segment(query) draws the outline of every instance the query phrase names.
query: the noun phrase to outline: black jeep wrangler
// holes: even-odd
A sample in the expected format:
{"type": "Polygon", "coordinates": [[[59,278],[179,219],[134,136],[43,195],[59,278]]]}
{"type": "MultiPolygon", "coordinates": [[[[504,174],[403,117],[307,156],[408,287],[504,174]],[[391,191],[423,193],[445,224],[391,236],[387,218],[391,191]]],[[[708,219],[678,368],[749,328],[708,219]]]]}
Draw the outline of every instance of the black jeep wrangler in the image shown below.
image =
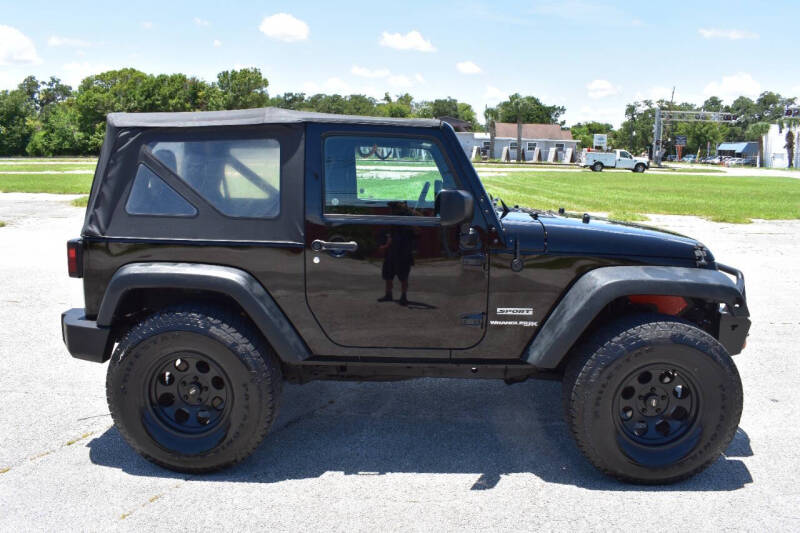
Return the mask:
{"type": "Polygon", "coordinates": [[[742,351],[750,324],[742,273],[718,263],[701,243],[679,235],[582,216],[509,207],[489,197],[451,127],[440,121],[343,116],[268,109],[223,112],[110,114],[80,238],[67,243],[69,275],[83,278],[85,307],[62,314],[62,336],[72,356],[100,363],[110,359],[106,393],[116,427],[133,448],[158,465],[185,472],[204,472],[229,466],[247,457],[262,442],[275,418],[283,380],[392,380],[425,377],[499,378],[511,384],[532,377],[562,379],[567,422],[582,452],[603,473],[634,483],[668,483],[688,477],[710,465],[734,438],[742,408],[742,385],[730,355],[742,351]]]}

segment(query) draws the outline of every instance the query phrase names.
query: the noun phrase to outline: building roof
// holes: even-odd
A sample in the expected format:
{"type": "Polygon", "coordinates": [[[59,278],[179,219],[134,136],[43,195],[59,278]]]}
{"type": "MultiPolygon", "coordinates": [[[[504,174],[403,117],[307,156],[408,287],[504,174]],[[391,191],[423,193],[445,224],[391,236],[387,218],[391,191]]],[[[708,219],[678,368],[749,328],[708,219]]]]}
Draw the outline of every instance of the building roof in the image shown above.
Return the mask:
{"type": "Polygon", "coordinates": [[[717,147],[717,151],[732,151],[736,153],[754,153],[758,151],[758,143],[754,142],[739,142],[735,143],[731,142],[725,142],[727,143],[722,143],[717,147]]]}
{"type": "Polygon", "coordinates": [[[110,113],[107,118],[108,124],[115,127],[190,127],[301,123],[307,122],[330,123],[344,123],[374,125],[387,125],[440,128],[442,123],[439,119],[415,119],[357,116],[287,110],[279,108],[257,108],[254,109],[200,112],[166,112],[144,113],[110,113]]]}
{"type": "MultiPolygon", "coordinates": [[[[569,129],[563,130],[559,124],[522,124],[522,138],[527,139],[569,140],[574,140],[569,129]]],[[[513,138],[517,137],[517,123],[496,123],[496,137],[513,138]]]]}

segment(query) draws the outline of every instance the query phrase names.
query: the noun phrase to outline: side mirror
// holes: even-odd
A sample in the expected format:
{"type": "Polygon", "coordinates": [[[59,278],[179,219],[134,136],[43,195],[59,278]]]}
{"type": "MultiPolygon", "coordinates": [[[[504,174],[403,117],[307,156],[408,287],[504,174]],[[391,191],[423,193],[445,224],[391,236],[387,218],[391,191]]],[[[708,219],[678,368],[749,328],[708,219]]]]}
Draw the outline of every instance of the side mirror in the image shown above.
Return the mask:
{"type": "Polygon", "coordinates": [[[442,226],[448,226],[457,225],[465,221],[469,221],[473,218],[474,210],[474,200],[471,194],[462,190],[444,189],[437,194],[435,202],[435,211],[440,217],[440,222],[442,226]]]}

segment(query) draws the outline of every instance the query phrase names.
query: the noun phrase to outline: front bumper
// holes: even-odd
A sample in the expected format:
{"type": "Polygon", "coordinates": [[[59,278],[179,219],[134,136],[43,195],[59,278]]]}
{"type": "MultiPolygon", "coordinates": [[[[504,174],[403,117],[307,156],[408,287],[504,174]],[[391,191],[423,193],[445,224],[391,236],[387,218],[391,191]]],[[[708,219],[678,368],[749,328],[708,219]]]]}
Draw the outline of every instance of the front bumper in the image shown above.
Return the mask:
{"type": "Polygon", "coordinates": [[[733,308],[726,306],[721,306],[719,317],[718,332],[718,338],[721,344],[725,347],[729,354],[734,355],[741,353],[746,344],[746,340],[751,324],[748,311],[742,311],[746,308],[746,290],[744,276],[740,270],[717,262],[717,268],[721,271],[736,278],[736,286],[742,297],[740,304],[733,308]]]}
{"type": "Polygon", "coordinates": [[[78,308],[73,308],[62,313],[61,318],[62,338],[69,352],[73,357],[84,360],[101,363],[106,361],[110,358],[111,344],[112,337],[110,328],[99,326],[95,321],[86,319],[84,309],[78,308]]]}

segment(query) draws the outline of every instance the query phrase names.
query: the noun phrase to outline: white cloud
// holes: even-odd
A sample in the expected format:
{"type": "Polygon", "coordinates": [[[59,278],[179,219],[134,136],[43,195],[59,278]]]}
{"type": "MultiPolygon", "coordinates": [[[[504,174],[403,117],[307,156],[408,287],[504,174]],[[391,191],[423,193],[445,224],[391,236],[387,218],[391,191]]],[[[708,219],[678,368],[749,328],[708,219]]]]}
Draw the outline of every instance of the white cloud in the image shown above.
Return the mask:
{"type": "Polygon", "coordinates": [[[631,20],[631,25],[635,27],[640,27],[643,25],[643,21],[641,19],[635,18],[631,20]]]}
{"type": "Polygon", "coordinates": [[[610,123],[615,127],[619,127],[624,118],[624,107],[620,106],[595,107],[593,106],[581,106],[577,111],[568,109],[567,113],[563,117],[567,122],[567,124],[584,123],[594,121],[604,123],[610,123]]]}
{"type": "Polygon", "coordinates": [[[214,39],[212,43],[213,46],[216,47],[220,47],[222,46],[222,42],[220,40],[216,39],[214,39]]]}
{"type": "Polygon", "coordinates": [[[414,83],[408,76],[402,75],[391,75],[387,80],[390,86],[396,89],[408,89],[412,87],[414,83]]]}
{"type": "Polygon", "coordinates": [[[433,52],[437,49],[416,30],[412,30],[405,34],[397,33],[382,32],[381,38],[379,42],[381,46],[387,47],[399,50],[412,50],[424,52],[433,52]]]}
{"type": "Polygon", "coordinates": [[[330,77],[320,85],[314,82],[305,82],[303,85],[303,91],[309,94],[322,93],[329,93],[350,94],[352,91],[352,87],[342,79],[338,77],[330,77]]]}
{"type": "Polygon", "coordinates": [[[273,39],[285,42],[294,42],[306,40],[310,32],[309,26],[303,21],[287,13],[277,13],[263,19],[259,27],[260,31],[269,37],[273,39]]]}
{"type": "Polygon", "coordinates": [[[209,21],[198,17],[194,17],[193,22],[198,26],[202,27],[206,27],[210,25],[209,21]]]}
{"type": "Polygon", "coordinates": [[[149,21],[145,21],[141,22],[141,27],[146,30],[151,30],[154,26],[153,22],[149,21]]]}
{"type": "Polygon", "coordinates": [[[33,41],[16,28],[4,25],[0,25],[0,65],[31,64],[38,64],[42,62],[36,51],[33,41]]]}
{"type": "Polygon", "coordinates": [[[376,69],[371,69],[364,67],[354,65],[351,69],[351,73],[357,76],[368,78],[383,78],[388,77],[390,73],[389,69],[384,68],[376,69]]]}
{"type": "Polygon", "coordinates": [[[729,76],[723,76],[721,81],[713,81],[706,85],[703,92],[707,96],[717,96],[725,100],[733,100],[741,96],[757,96],[761,91],[761,85],[747,73],[740,72],[729,76]]]}
{"type": "Polygon", "coordinates": [[[414,77],[417,82],[422,84],[426,83],[426,81],[423,76],[419,73],[415,73],[414,77]]]}
{"type": "Polygon", "coordinates": [[[47,41],[49,46],[56,47],[62,47],[85,48],[91,47],[93,43],[80,39],[72,38],[53,35],[47,41]]]}
{"type": "Polygon", "coordinates": [[[760,36],[756,33],[744,30],[711,28],[701,28],[697,31],[706,39],[726,39],[731,40],[754,39],[758,39],[760,36]]]}
{"type": "Polygon", "coordinates": [[[486,91],[484,97],[489,105],[493,105],[498,103],[505,99],[509,93],[493,86],[487,86],[486,91]]]}
{"type": "Polygon", "coordinates": [[[459,72],[463,74],[478,74],[482,72],[481,68],[472,61],[465,61],[456,63],[456,67],[459,72]]]}
{"type": "Polygon", "coordinates": [[[109,65],[91,63],[84,61],[82,62],[72,62],[63,65],[61,69],[61,78],[75,89],[85,77],[113,69],[109,65]]]}
{"type": "Polygon", "coordinates": [[[592,81],[586,86],[589,98],[594,99],[599,99],[618,94],[620,89],[620,86],[615,86],[607,80],[601,79],[597,79],[592,81]]]}

